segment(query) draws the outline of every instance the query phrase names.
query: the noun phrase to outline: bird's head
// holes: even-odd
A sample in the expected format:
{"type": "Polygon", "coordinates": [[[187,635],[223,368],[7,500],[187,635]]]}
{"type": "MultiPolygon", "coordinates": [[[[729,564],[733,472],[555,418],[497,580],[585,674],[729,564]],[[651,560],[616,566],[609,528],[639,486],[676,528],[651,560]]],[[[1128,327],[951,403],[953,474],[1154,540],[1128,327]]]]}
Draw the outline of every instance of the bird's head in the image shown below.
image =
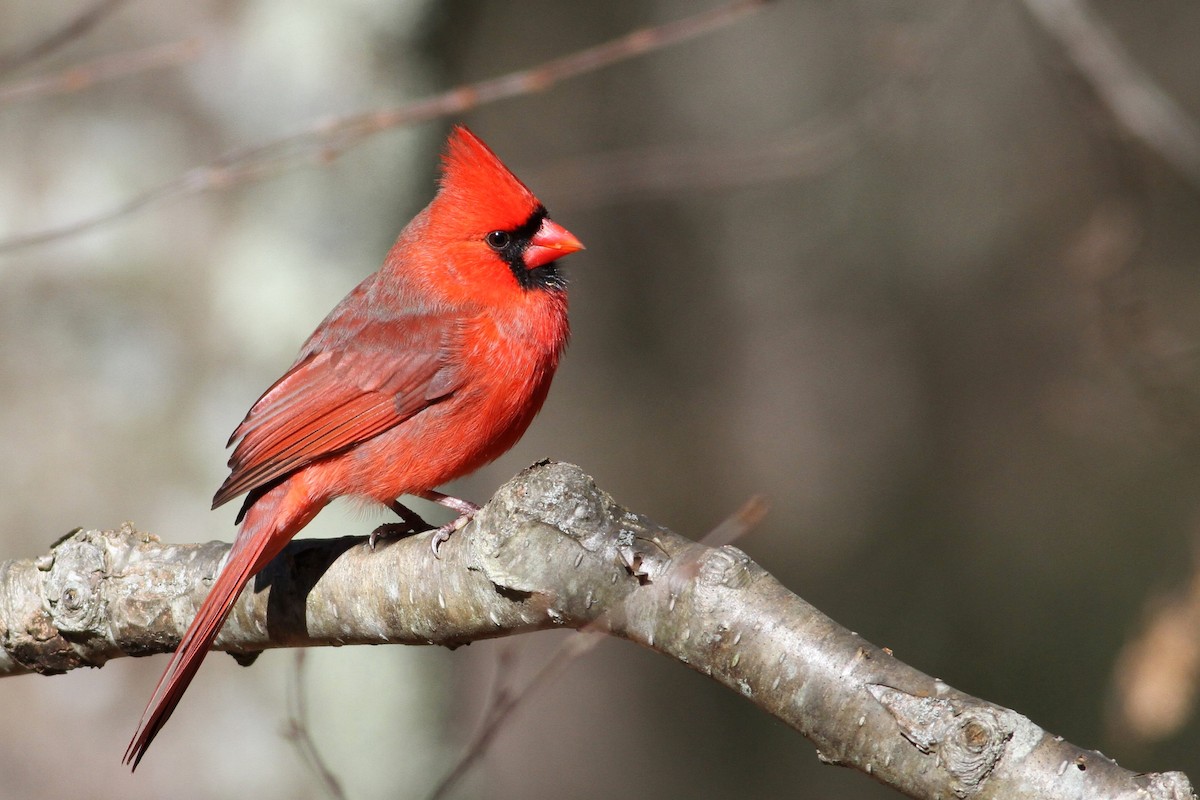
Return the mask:
{"type": "Polygon", "coordinates": [[[465,127],[457,126],[452,130],[444,155],[440,190],[429,208],[429,232],[439,240],[435,244],[449,259],[462,280],[471,282],[479,288],[562,291],[566,284],[557,267],[557,259],[584,248],[581,242],[567,230],[550,219],[544,206],[483,142],[465,127]]]}

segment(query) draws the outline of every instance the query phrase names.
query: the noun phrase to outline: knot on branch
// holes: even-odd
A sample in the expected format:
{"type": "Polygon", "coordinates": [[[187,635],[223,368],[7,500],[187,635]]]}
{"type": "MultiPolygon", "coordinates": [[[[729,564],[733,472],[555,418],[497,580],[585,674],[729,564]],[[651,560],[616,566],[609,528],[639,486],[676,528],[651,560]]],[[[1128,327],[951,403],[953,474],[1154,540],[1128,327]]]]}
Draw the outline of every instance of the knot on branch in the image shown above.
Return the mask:
{"type": "Polygon", "coordinates": [[[720,548],[708,551],[701,565],[699,573],[700,580],[708,585],[739,589],[748,585],[754,578],[750,567],[753,563],[749,556],[739,549],[730,545],[726,545],[720,548]]]}
{"type": "Polygon", "coordinates": [[[936,754],[937,763],[953,777],[952,789],[956,797],[963,798],[974,796],[1004,754],[1007,743],[1012,739],[1016,726],[1013,712],[977,704],[966,706],[947,698],[914,695],[888,686],[872,684],[867,687],[875,698],[891,715],[899,725],[901,734],[923,754],[936,754]]]}
{"type": "Polygon", "coordinates": [[[52,563],[46,572],[44,595],[52,623],[62,632],[76,634],[95,631],[102,623],[106,612],[99,587],[109,572],[103,535],[97,531],[79,531],[56,544],[51,555],[52,563]]]}
{"type": "Polygon", "coordinates": [[[595,485],[594,480],[575,465],[544,460],[532,466],[502,487],[476,518],[469,540],[472,551],[467,568],[481,571],[500,591],[524,597],[533,594],[556,624],[580,627],[593,621],[601,610],[614,611],[631,592],[658,579],[671,563],[671,555],[660,541],[663,529],[644,517],[624,509],[595,485]]]}
{"type": "Polygon", "coordinates": [[[106,660],[103,649],[91,645],[104,638],[107,614],[104,586],[110,573],[112,537],[127,540],[134,535],[132,528],[127,524],[118,532],[108,532],[76,530],[57,542],[49,553],[31,562],[10,563],[6,584],[9,625],[4,630],[2,645],[6,654],[25,669],[46,674],[56,674],[81,666],[98,666],[106,660]]]}
{"type": "Polygon", "coordinates": [[[1146,790],[1149,798],[1156,800],[1195,800],[1196,796],[1186,775],[1180,772],[1167,772],[1165,773],[1154,773],[1144,776],[1147,780],[1146,790]]]}

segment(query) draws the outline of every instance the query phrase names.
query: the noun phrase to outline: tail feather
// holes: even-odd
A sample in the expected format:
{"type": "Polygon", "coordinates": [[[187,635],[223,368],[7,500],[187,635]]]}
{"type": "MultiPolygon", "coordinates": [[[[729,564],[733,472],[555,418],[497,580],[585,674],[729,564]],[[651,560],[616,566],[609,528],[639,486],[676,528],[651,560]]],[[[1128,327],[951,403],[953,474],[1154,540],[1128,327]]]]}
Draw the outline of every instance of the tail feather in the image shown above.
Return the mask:
{"type": "Polygon", "coordinates": [[[213,641],[230,613],[238,595],[249,577],[249,564],[241,565],[230,562],[224,569],[174,653],[166,670],[160,679],[142,716],[137,730],[125,753],[124,762],[135,770],[149,746],[172,713],[204,660],[213,641]]]}
{"type": "Polygon", "coordinates": [[[183,637],[156,687],[125,753],[123,761],[135,770],[152,742],[172,714],[209,651],[214,640],[224,624],[245,584],[275,556],[298,530],[310,521],[322,505],[309,503],[290,507],[286,483],[272,489],[253,506],[236,538],[227,562],[183,637]]]}
{"type": "Polygon", "coordinates": [[[213,641],[228,617],[243,587],[256,570],[260,548],[249,547],[234,554],[222,571],[181,641],[159,682],[140,720],[138,728],[125,753],[124,762],[135,769],[153,740],[172,713],[206,656],[213,641]]]}

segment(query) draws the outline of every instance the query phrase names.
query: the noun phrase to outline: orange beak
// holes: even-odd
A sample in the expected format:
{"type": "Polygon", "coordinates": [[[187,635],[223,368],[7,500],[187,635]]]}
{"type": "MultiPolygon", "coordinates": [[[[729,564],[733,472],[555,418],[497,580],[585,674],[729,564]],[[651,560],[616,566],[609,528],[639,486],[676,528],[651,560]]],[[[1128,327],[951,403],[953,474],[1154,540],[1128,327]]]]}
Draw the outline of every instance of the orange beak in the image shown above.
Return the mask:
{"type": "Polygon", "coordinates": [[[583,244],[567,230],[546,217],[535,235],[530,239],[530,243],[524,252],[524,263],[528,269],[534,269],[571,253],[585,249],[583,244]]]}

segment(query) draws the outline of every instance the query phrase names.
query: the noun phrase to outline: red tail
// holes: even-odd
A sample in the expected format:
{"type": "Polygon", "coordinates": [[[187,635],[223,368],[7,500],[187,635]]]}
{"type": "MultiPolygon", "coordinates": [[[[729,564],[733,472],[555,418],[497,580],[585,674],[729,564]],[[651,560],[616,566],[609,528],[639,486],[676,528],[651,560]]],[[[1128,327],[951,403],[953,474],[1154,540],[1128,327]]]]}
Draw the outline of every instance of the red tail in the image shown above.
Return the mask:
{"type": "Polygon", "coordinates": [[[323,504],[299,502],[288,494],[289,482],[286,481],[261,497],[249,510],[236,538],[227,562],[183,637],[158,683],[124,756],[124,762],[135,770],[153,740],[171,715],[202,663],[246,583],[282,550],[291,537],[314,517],[323,504]]]}

